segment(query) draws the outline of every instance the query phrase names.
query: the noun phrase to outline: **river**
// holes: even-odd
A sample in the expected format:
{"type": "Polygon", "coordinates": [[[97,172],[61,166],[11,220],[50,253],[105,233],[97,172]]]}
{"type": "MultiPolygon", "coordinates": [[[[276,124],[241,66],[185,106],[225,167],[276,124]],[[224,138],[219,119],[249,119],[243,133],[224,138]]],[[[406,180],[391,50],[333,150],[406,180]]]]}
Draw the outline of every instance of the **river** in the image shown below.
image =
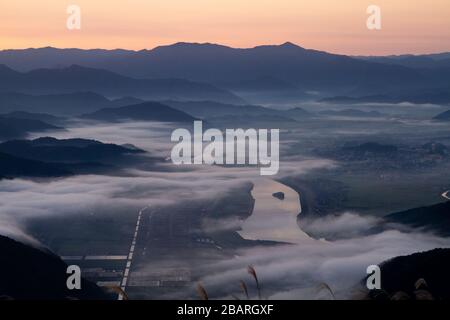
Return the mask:
{"type": "Polygon", "coordinates": [[[252,191],[252,196],[255,200],[255,205],[251,216],[243,222],[239,233],[243,238],[251,240],[263,240],[293,243],[305,243],[305,241],[315,241],[301,230],[297,223],[297,217],[301,210],[300,196],[295,190],[283,184],[267,178],[260,178],[254,181],[254,187],[252,191]],[[284,192],[284,200],[280,200],[272,195],[277,192],[284,192]]]}

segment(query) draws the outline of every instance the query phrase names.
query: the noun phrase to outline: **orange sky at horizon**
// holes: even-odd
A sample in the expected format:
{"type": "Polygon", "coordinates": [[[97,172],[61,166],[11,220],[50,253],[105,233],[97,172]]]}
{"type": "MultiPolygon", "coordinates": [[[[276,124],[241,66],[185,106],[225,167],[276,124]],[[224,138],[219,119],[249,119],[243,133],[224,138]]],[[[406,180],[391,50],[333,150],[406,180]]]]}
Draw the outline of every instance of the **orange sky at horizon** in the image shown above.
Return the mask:
{"type": "Polygon", "coordinates": [[[39,47],[51,46],[55,47],[99,48],[111,49],[120,48],[139,50],[180,42],[205,42],[218,43],[235,47],[251,47],[264,44],[279,44],[290,41],[304,47],[336,53],[374,55],[413,53],[426,53],[450,51],[450,0],[435,0],[427,2],[420,0],[317,0],[313,1],[291,0],[132,0],[125,1],[113,0],[48,0],[32,1],[16,0],[12,1],[0,0],[0,49],[39,47]],[[367,7],[373,4],[380,6],[382,11],[382,30],[372,32],[366,28],[367,7]],[[67,5],[75,4],[81,7],[81,30],[71,30],[66,29],[67,5]]]}

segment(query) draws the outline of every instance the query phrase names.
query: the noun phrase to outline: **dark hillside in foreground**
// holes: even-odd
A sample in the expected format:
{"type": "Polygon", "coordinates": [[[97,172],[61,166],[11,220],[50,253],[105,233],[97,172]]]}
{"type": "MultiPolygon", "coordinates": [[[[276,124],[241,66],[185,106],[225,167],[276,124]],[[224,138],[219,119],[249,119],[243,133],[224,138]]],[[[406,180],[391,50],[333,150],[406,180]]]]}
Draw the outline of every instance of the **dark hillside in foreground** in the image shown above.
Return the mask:
{"type": "Polygon", "coordinates": [[[81,290],[71,290],[67,289],[66,283],[68,275],[66,274],[67,266],[59,257],[48,251],[35,248],[18,242],[4,236],[0,236],[0,296],[4,299],[15,299],[13,300],[28,299],[38,300],[45,299],[57,300],[66,299],[94,300],[103,299],[108,299],[109,297],[105,292],[96,285],[86,280],[82,279],[81,290]]]}
{"type": "MultiPolygon", "coordinates": [[[[450,300],[450,272],[450,249],[435,249],[430,251],[417,253],[410,255],[397,257],[384,262],[380,265],[381,273],[381,288],[384,292],[373,291],[366,297],[374,299],[401,299],[412,300],[417,299],[450,300]],[[419,278],[425,280],[425,283],[421,281],[418,282],[419,278]]],[[[363,285],[365,285],[366,280],[363,280],[363,285]]]]}

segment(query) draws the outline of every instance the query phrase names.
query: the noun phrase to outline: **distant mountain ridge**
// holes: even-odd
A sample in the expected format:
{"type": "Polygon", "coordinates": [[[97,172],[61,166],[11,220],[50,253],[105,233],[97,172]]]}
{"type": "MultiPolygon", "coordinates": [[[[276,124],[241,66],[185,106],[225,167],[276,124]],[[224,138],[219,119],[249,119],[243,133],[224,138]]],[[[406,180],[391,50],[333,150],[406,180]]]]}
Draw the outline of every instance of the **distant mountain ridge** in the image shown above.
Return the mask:
{"type": "Polygon", "coordinates": [[[389,154],[394,153],[398,151],[398,147],[394,146],[395,145],[382,144],[375,142],[365,142],[367,143],[363,143],[356,146],[347,146],[342,148],[343,151],[348,152],[362,153],[383,154],[389,154]]]}
{"type": "Polygon", "coordinates": [[[12,67],[24,70],[46,67],[68,66],[73,64],[104,69],[135,78],[178,78],[210,83],[232,90],[245,98],[255,98],[255,92],[267,96],[278,96],[279,101],[284,96],[294,99],[310,98],[309,92],[314,91],[321,93],[362,95],[375,94],[397,89],[421,87],[428,78],[415,69],[403,66],[369,61],[352,57],[303,48],[292,43],[288,42],[281,45],[267,45],[244,49],[238,49],[216,44],[182,43],[157,47],[151,50],[132,51],[126,50],[89,50],[48,48],[21,50],[5,50],[0,52],[0,62],[12,67]]]}
{"type": "Polygon", "coordinates": [[[357,56],[354,58],[364,59],[364,60],[382,63],[389,64],[393,64],[400,65],[408,67],[417,68],[445,68],[450,67],[450,52],[441,52],[443,53],[429,54],[408,54],[400,55],[378,56],[357,56]]]}
{"type": "Polygon", "coordinates": [[[258,105],[233,105],[211,101],[169,101],[163,101],[161,102],[181,111],[185,112],[199,118],[204,119],[228,116],[245,116],[249,115],[254,116],[272,116],[290,118],[297,120],[308,118],[311,114],[305,110],[298,107],[285,110],[278,110],[265,107],[258,105]]]}
{"type": "MultiPolygon", "coordinates": [[[[347,96],[336,96],[322,99],[318,102],[322,102],[338,104],[350,104],[373,103],[395,103],[434,104],[450,104],[450,87],[448,88],[435,88],[423,90],[417,90],[406,93],[397,93],[393,94],[389,93],[376,95],[362,96],[355,97],[347,96]]],[[[450,68],[449,70],[449,76],[450,74],[450,68]]]]}
{"type": "Polygon", "coordinates": [[[366,118],[364,117],[370,118],[379,117],[383,116],[383,114],[377,111],[365,111],[357,109],[345,109],[341,110],[328,110],[320,111],[319,114],[322,115],[341,117],[349,117],[366,118]]]}
{"type": "MultiPolygon", "coordinates": [[[[11,118],[18,118],[41,121],[59,126],[64,124],[71,116],[86,116],[102,109],[125,107],[145,103],[145,100],[130,96],[126,96],[121,98],[111,100],[101,95],[91,92],[73,92],[75,93],[48,95],[32,95],[20,93],[0,93],[0,105],[5,113],[0,115],[0,117],[11,118]]],[[[199,101],[191,101],[161,100],[160,103],[186,113],[193,117],[203,119],[232,115],[272,115],[290,118],[297,120],[308,118],[312,115],[303,109],[298,107],[285,110],[278,110],[258,105],[242,104],[230,104],[207,100],[199,101]]],[[[134,118],[138,120],[144,120],[134,115],[129,114],[127,118],[134,118]]]]}

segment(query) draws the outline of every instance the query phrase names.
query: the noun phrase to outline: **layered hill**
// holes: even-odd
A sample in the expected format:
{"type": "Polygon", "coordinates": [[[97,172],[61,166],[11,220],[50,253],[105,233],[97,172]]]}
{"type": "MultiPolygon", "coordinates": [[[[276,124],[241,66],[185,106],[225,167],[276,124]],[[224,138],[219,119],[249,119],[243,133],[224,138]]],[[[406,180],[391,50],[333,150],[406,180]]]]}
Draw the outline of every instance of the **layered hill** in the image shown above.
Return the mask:
{"type": "Polygon", "coordinates": [[[446,111],[437,115],[433,118],[434,120],[443,121],[450,121],[450,110],[446,111]]]}
{"type": "Polygon", "coordinates": [[[195,118],[184,112],[158,102],[146,102],[128,106],[113,108],[107,108],[101,109],[92,113],[82,115],[82,118],[95,120],[112,122],[128,120],[145,121],[177,122],[191,122],[195,120],[195,118]]]}
{"type": "Polygon", "coordinates": [[[3,114],[0,114],[0,118],[1,117],[9,119],[15,119],[32,120],[39,121],[52,125],[56,126],[61,124],[65,122],[66,120],[65,118],[56,116],[50,114],[42,113],[35,113],[23,111],[14,111],[12,112],[7,113],[3,114]]]}
{"type": "Polygon", "coordinates": [[[34,132],[43,132],[51,130],[60,130],[63,128],[42,121],[37,119],[23,118],[18,118],[18,115],[14,115],[10,116],[6,115],[0,115],[0,140],[14,139],[19,138],[24,138],[28,134],[34,132]]]}
{"type": "Polygon", "coordinates": [[[105,97],[96,93],[90,92],[76,92],[64,94],[56,94],[34,95],[17,92],[0,92],[0,107],[2,113],[7,113],[21,111],[19,112],[42,113],[48,113],[56,115],[75,115],[87,112],[91,112],[103,108],[111,106],[112,101],[105,97]]]}
{"type": "Polygon", "coordinates": [[[77,139],[72,139],[60,140],[49,137],[32,140],[11,140],[0,144],[0,178],[33,177],[59,177],[83,173],[95,173],[99,174],[113,171],[117,172],[121,167],[126,166],[129,161],[134,159],[130,157],[145,152],[131,145],[120,146],[113,144],[105,144],[95,140],[77,139]]]}
{"type": "MultiPolygon", "coordinates": [[[[385,103],[394,104],[403,103],[426,104],[450,104],[450,88],[434,88],[423,90],[419,90],[416,88],[411,88],[410,90],[406,90],[402,93],[397,93],[399,92],[364,96],[338,96],[320,99],[320,102],[339,104],[350,104],[373,103],[385,103]]],[[[450,68],[449,73],[450,75],[450,68]]]]}
{"type": "Polygon", "coordinates": [[[59,140],[55,138],[47,137],[31,140],[14,140],[5,142],[0,144],[0,151],[18,157],[40,161],[57,162],[89,162],[109,160],[125,155],[143,153],[140,149],[121,146],[113,144],[106,144],[95,140],[79,139],[73,139],[59,140]]]}
{"type": "Polygon", "coordinates": [[[240,104],[242,100],[232,93],[209,84],[176,78],[168,75],[158,79],[141,79],[125,76],[106,70],[73,65],[63,68],[50,69],[46,68],[37,69],[22,73],[14,70],[4,65],[0,65],[0,92],[6,93],[15,92],[38,95],[70,93],[82,91],[89,91],[116,98],[129,95],[149,100],[161,100],[165,99],[184,100],[213,100],[240,104]]]}
{"type": "Polygon", "coordinates": [[[433,232],[443,236],[450,236],[450,201],[440,203],[430,206],[421,207],[390,214],[385,217],[386,221],[390,222],[403,224],[413,228],[418,228],[427,231],[433,232]]]}
{"type": "Polygon", "coordinates": [[[221,117],[227,117],[231,116],[236,117],[271,117],[269,116],[278,117],[283,117],[287,120],[291,119],[298,120],[305,119],[312,115],[305,110],[298,107],[285,110],[278,110],[256,105],[234,105],[210,101],[163,101],[163,103],[181,111],[188,113],[196,117],[207,119],[221,117]]]}

